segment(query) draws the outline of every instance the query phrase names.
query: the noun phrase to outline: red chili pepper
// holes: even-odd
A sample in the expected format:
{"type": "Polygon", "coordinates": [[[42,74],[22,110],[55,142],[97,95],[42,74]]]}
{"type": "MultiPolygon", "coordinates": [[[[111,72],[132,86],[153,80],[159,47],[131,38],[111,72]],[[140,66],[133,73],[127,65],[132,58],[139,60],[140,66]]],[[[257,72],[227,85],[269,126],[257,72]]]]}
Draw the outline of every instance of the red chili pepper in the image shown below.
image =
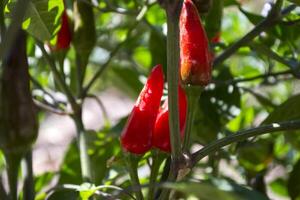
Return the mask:
{"type": "Polygon", "coordinates": [[[184,0],[183,5],[180,16],[180,60],[181,58],[180,76],[182,83],[186,84],[197,85],[206,85],[210,82],[211,78],[211,59],[207,36],[200,19],[197,9],[191,0],[184,0]]]}
{"type": "MultiPolygon", "coordinates": [[[[156,119],[155,125],[152,138],[152,145],[157,148],[163,151],[167,152],[171,152],[170,137],[169,119],[168,100],[166,100],[160,109],[156,119]]],[[[185,137],[184,136],[184,131],[186,122],[187,106],[187,98],[185,93],[183,89],[179,86],[178,90],[179,100],[179,118],[180,128],[181,138],[185,137]]]]}
{"type": "Polygon", "coordinates": [[[151,139],[154,126],[157,115],[159,108],[162,95],[163,91],[164,80],[162,66],[157,64],[153,69],[144,87],[141,92],[129,117],[126,125],[121,135],[121,143],[123,148],[129,152],[137,154],[142,154],[150,150],[151,146],[151,139]]]}
{"type": "Polygon", "coordinates": [[[56,48],[55,46],[54,50],[64,50],[69,48],[70,46],[72,36],[71,31],[69,26],[68,17],[66,12],[64,9],[61,19],[61,26],[59,32],[57,33],[57,37],[56,48]]]}

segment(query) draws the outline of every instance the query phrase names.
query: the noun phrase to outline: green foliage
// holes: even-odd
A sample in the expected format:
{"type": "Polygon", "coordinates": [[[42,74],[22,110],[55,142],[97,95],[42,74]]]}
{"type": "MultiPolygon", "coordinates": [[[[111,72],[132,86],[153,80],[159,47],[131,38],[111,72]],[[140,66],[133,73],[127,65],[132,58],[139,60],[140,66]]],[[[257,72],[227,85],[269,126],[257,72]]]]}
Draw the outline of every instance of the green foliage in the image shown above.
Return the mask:
{"type": "MultiPolygon", "coordinates": [[[[50,41],[54,36],[58,30],[60,26],[60,17],[64,8],[63,2],[59,0],[29,0],[29,6],[24,17],[23,28],[34,37],[42,41],[50,41]]],[[[15,2],[14,0],[10,0],[7,6],[7,11],[10,12],[14,8],[15,2]]]]}
{"type": "MultiPolygon", "coordinates": [[[[23,22],[23,29],[28,32],[27,54],[30,67],[31,85],[34,100],[39,104],[39,120],[41,124],[53,112],[70,116],[72,120],[81,117],[80,109],[87,94],[98,94],[104,92],[108,95],[111,88],[127,96],[134,102],[143,87],[146,78],[153,66],[162,64],[166,75],[167,69],[167,56],[166,13],[156,1],[121,0],[101,1],[76,1],[66,0],[65,4],[67,8],[73,35],[71,48],[63,53],[63,62],[57,52],[49,51],[42,52],[36,41],[44,42],[41,46],[47,46],[49,41],[54,42],[59,29],[64,5],[62,0],[30,0],[23,22]],[[67,89],[58,86],[59,77],[67,89]],[[68,93],[74,98],[76,106],[72,105],[68,93]],[[146,7],[145,13],[139,11],[146,7]],[[53,70],[49,64],[55,65],[53,70]],[[137,16],[142,17],[138,22],[137,16]]],[[[245,42],[222,62],[213,68],[212,83],[205,87],[198,102],[192,131],[190,148],[192,152],[200,146],[210,145],[219,139],[253,127],[273,124],[275,128],[280,122],[300,119],[299,70],[300,35],[299,16],[300,1],[296,0],[284,1],[283,9],[295,4],[297,7],[275,22],[267,23],[251,41],[245,42]]],[[[150,153],[138,157],[137,167],[143,194],[151,191],[149,185],[151,178],[156,196],[166,188],[174,189],[173,199],[187,199],[262,200],[267,199],[270,191],[277,197],[299,199],[299,170],[300,130],[286,130],[270,135],[259,136],[229,145],[195,164],[194,168],[179,182],[173,182],[168,179],[169,172],[174,170],[167,159],[168,154],[157,151],[161,163],[156,172],[152,174],[154,154],[150,153]],[[284,173],[275,173],[278,166],[284,173]],[[271,180],[268,174],[277,174],[271,180]],[[266,195],[261,188],[267,188],[266,195]]],[[[111,124],[96,130],[83,130],[88,148],[87,154],[90,160],[92,180],[88,181],[82,178],[78,138],[74,139],[68,147],[59,170],[35,176],[36,199],[60,200],[79,199],[132,199],[138,187],[133,187],[119,141],[127,116],[120,119],[112,119],[111,124]]],[[[242,41],[246,35],[263,21],[270,20],[262,11],[264,1],[214,0],[210,12],[201,16],[210,39],[220,32],[220,42],[211,45],[214,58],[218,59],[234,45],[242,41]]],[[[4,23],[8,29],[11,24],[11,14],[16,1],[10,0],[6,6],[4,23]]],[[[0,152],[0,174],[5,173],[5,163],[0,152]]],[[[106,109],[108,113],[118,114],[119,110],[112,106],[106,109]]],[[[2,22],[0,14],[0,27],[2,22]]]]}

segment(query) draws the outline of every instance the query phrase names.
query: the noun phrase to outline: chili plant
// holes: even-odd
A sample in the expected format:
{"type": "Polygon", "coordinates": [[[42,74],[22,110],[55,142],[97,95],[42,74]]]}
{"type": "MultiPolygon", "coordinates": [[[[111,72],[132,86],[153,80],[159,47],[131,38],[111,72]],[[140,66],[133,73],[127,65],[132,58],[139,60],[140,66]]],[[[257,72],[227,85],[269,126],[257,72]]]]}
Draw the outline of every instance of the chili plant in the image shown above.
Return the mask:
{"type": "MultiPolygon", "coordinates": [[[[300,102],[299,24],[300,20],[299,0],[252,1],[230,0],[110,0],[2,0],[0,5],[0,199],[23,200],[44,199],[139,199],[208,199],[263,199],[300,198],[300,162],[299,158],[300,102]],[[62,145],[67,149],[58,169],[49,167],[40,174],[33,169],[40,169],[38,148],[47,148],[34,142],[45,135],[43,127],[53,117],[68,117],[75,127],[74,140],[62,145]],[[89,100],[95,101],[102,111],[98,115],[102,122],[100,128],[90,127],[85,115],[87,110],[85,106],[89,100]],[[105,103],[103,96],[112,98],[122,94],[122,99],[128,99],[126,115],[112,120],[111,115],[120,113],[117,106],[105,103]]],[[[61,136],[68,137],[63,130],[59,130],[61,136]]]]}

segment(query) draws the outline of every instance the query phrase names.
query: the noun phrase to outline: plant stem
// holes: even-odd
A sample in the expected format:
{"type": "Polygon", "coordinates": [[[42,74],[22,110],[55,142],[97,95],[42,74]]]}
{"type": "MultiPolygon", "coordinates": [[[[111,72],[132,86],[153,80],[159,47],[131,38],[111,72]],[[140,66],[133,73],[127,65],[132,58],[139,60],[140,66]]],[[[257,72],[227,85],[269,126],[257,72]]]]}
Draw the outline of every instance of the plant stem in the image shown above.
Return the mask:
{"type": "Polygon", "coordinates": [[[6,153],[5,156],[7,166],[7,170],[9,189],[9,196],[11,200],[17,200],[18,198],[18,174],[21,162],[22,156],[21,154],[16,153],[6,153]]]}
{"type": "Polygon", "coordinates": [[[30,150],[25,156],[25,178],[23,192],[23,199],[26,200],[34,200],[35,196],[34,185],[33,171],[32,166],[32,151],[30,150]]]}
{"type": "Polygon", "coordinates": [[[78,106],[74,97],[72,94],[70,89],[64,81],[61,75],[57,69],[56,66],[54,59],[48,54],[44,47],[43,43],[36,41],[37,45],[38,45],[42,52],[44,57],[48,63],[52,72],[53,72],[54,77],[59,85],[59,86],[63,91],[67,97],[67,98],[71,105],[74,113],[78,108],[78,106]]]}
{"type": "MultiPolygon", "coordinates": [[[[180,51],[179,44],[179,18],[182,5],[182,1],[175,0],[177,1],[166,1],[161,5],[165,8],[167,17],[167,68],[168,90],[168,94],[169,120],[170,134],[171,150],[172,148],[171,156],[172,162],[171,162],[169,175],[167,181],[175,181],[178,173],[180,161],[182,154],[181,141],[179,121],[179,104],[178,100],[179,64],[180,51]]],[[[164,189],[158,198],[163,200],[169,198],[170,190],[168,189],[164,189]]]]}
{"type": "Polygon", "coordinates": [[[134,155],[130,153],[124,152],[124,156],[126,160],[126,164],[129,172],[130,178],[132,182],[133,189],[135,192],[135,193],[137,200],[143,200],[144,198],[141,189],[141,187],[138,175],[138,158],[134,155]]]}
{"type": "Polygon", "coordinates": [[[160,154],[162,154],[157,150],[153,150],[152,153],[153,157],[152,155],[153,162],[151,167],[151,171],[149,185],[148,199],[150,200],[154,200],[155,198],[156,184],[157,178],[159,171],[160,166],[164,159],[160,154]]]}
{"type": "Polygon", "coordinates": [[[92,177],[90,159],[88,153],[88,147],[85,129],[82,120],[82,116],[81,109],[77,114],[76,112],[73,118],[75,122],[77,131],[78,146],[80,155],[81,170],[83,181],[87,181],[88,182],[92,181],[92,177]]]}
{"type": "Polygon", "coordinates": [[[37,40],[37,44],[40,48],[44,56],[49,64],[50,68],[54,75],[54,76],[62,90],[63,90],[67,98],[70,103],[73,110],[73,116],[72,116],[75,122],[77,131],[78,143],[80,154],[81,169],[82,175],[83,180],[87,181],[91,181],[92,180],[90,164],[90,160],[88,154],[87,139],[86,141],[85,129],[82,120],[82,110],[81,106],[77,103],[75,98],[72,94],[70,89],[66,83],[64,81],[61,75],[57,69],[55,63],[53,59],[46,51],[42,43],[38,41],[37,40]]]}
{"type": "Polygon", "coordinates": [[[188,85],[185,88],[186,93],[188,102],[187,107],[188,105],[186,123],[184,138],[183,151],[186,152],[189,150],[190,138],[193,124],[194,120],[195,112],[197,110],[197,106],[198,100],[201,95],[202,89],[201,87],[188,85]],[[200,93],[199,91],[200,89],[200,93]]]}
{"type": "MultiPolygon", "coordinates": [[[[281,11],[280,15],[276,15],[275,16],[273,12],[269,12],[273,14],[271,15],[270,15],[263,20],[258,24],[248,33],[242,38],[236,42],[228,48],[220,55],[215,59],[213,64],[215,67],[220,64],[222,63],[233,54],[241,47],[247,44],[251,41],[261,33],[272,27],[281,21],[279,20],[296,8],[297,6],[293,4],[289,6],[281,11]]],[[[277,6],[276,9],[278,9],[277,6]]]]}
{"type": "Polygon", "coordinates": [[[178,82],[179,78],[178,74],[179,70],[179,13],[180,9],[175,11],[171,9],[175,7],[171,5],[167,7],[167,26],[168,30],[167,37],[167,67],[168,89],[168,97],[169,117],[170,137],[172,153],[172,158],[175,160],[179,158],[182,153],[181,150],[181,144],[179,124],[178,93],[178,82]]]}
{"type": "Polygon", "coordinates": [[[84,80],[86,72],[87,62],[87,58],[84,58],[77,53],[76,54],[76,61],[77,77],[77,90],[78,96],[79,98],[82,93],[84,80]],[[85,61],[82,60],[86,59],[85,60],[85,61]]]}
{"type": "Polygon", "coordinates": [[[300,128],[300,120],[295,120],[293,121],[289,121],[277,123],[273,123],[268,125],[263,125],[259,127],[248,129],[249,130],[239,131],[234,134],[232,134],[226,137],[215,141],[207,145],[198,151],[193,154],[192,155],[192,165],[194,166],[203,158],[210,154],[215,152],[224,147],[235,142],[243,141],[244,140],[248,138],[268,133],[271,133],[280,131],[295,130],[299,130],[300,128]]]}

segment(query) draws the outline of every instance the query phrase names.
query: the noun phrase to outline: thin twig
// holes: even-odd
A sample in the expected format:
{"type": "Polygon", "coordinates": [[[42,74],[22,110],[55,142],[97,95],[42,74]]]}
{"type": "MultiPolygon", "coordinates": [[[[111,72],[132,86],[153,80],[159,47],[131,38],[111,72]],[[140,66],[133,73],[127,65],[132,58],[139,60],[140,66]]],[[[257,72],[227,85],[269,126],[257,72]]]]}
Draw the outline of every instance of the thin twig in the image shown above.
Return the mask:
{"type": "Polygon", "coordinates": [[[58,102],[55,97],[42,86],[36,79],[31,76],[30,75],[30,80],[33,84],[33,85],[44,93],[44,94],[49,96],[55,103],[55,105],[59,104],[60,103],[66,103],[64,102],[58,102]]]}
{"type": "Polygon", "coordinates": [[[88,94],[87,97],[90,98],[94,99],[97,103],[102,111],[103,115],[104,118],[106,123],[104,124],[110,124],[110,122],[109,118],[108,113],[101,99],[97,96],[92,94],[88,94]]]}
{"type": "Polygon", "coordinates": [[[270,28],[277,24],[277,23],[281,21],[279,20],[288,14],[298,6],[294,5],[295,4],[289,6],[281,11],[280,15],[275,15],[273,14],[268,16],[258,24],[248,33],[242,38],[236,42],[228,48],[220,55],[215,59],[213,64],[215,67],[222,63],[233,54],[241,47],[247,44],[260,34],[270,28]]]}
{"type": "Polygon", "coordinates": [[[71,115],[74,113],[69,113],[59,109],[55,108],[52,106],[45,104],[43,102],[36,100],[38,99],[33,99],[33,101],[37,107],[38,107],[46,111],[59,115],[63,115],[63,116],[67,115],[71,115]]]}
{"type": "Polygon", "coordinates": [[[252,137],[269,133],[272,133],[280,131],[286,131],[299,130],[300,128],[300,120],[295,120],[293,121],[288,121],[284,122],[274,123],[268,125],[264,125],[254,128],[246,129],[248,130],[239,131],[224,138],[215,141],[203,147],[203,148],[192,154],[192,166],[194,166],[202,159],[208,155],[217,151],[224,147],[233,143],[236,142],[242,141],[248,138],[252,137]]]}
{"type": "Polygon", "coordinates": [[[48,54],[44,47],[43,43],[36,41],[36,42],[38,46],[41,50],[43,54],[44,57],[48,63],[52,72],[53,72],[54,76],[57,81],[59,85],[66,95],[71,105],[74,112],[77,112],[74,110],[76,110],[78,106],[77,105],[75,98],[72,94],[69,87],[66,84],[63,80],[62,76],[61,75],[57,69],[56,66],[54,59],[48,54]]]}
{"type": "Polygon", "coordinates": [[[216,86],[231,85],[236,85],[237,83],[253,81],[259,79],[264,79],[270,77],[276,77],[284,75],[288,75],[289,74],[291,75],[295,72],[292,70],[286,70],[284,71],[271,73],[263,74],[251,77],[245,78],[238,78],[225,81],[215,81],[211,84],[216,84],[216,86]]]}

